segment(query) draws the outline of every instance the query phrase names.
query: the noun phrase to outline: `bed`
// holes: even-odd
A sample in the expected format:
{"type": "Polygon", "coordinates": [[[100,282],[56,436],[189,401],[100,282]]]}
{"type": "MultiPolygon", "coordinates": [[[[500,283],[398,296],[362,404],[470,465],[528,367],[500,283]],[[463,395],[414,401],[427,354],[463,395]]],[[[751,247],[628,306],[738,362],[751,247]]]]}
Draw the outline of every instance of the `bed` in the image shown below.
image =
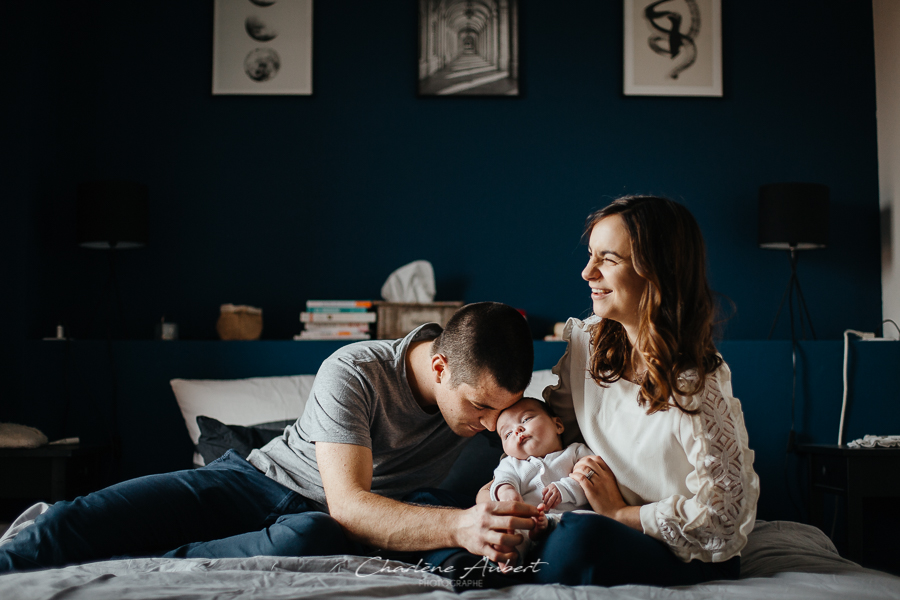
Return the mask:
{"type": "MultiPolygon", "coordinates": [[[[330,556],[300,558],[266,557],[215,559],[179,559],[145,558],[106,561],[39,571],[0,575],[0,599],[47,600],[63,598],[108,599],[203,599],[372,598],[396,597],[429,599],[456,596],[448,579],[409,564],[372,557],[330,556]]],[[[498,590],[474,589],[462,591],[463,597],[492,599],[511,598],[708,599],[779,598],[790,599],[900,599],[900,577],[864,568],[840,556],[828,536],[812,526],[786,521],[758,521],[742,553],[741,579],[674,588],[660,588],[630,585],[611,588],[523,585],[498,590]]],[[[191,437],[198,451],[194,460],[199,464],[224,444],[247,444],[245,450],[264,441],[259,434],[270,424],[298,416],[311,383],[311,375],[291,378],[259,378],[230,381],[174,381],[173,388],[191,437]],[[253,397],[254,411],[246,411],[246,397],[253,397]]],[[[442,487],[473,495],[495,466],[499,451],[487,436],[477,436],[468,445],[442,487]]],[[[548,372],[537,372],[527,394],[535,395],[555,378],[548,372]]]]}
{"type": "MultiPolygon", "coordinates": [[[[0,575],[0,598],[20,600],[47,600],[64,598],[100,600],[162,599],[245,599],[276,600],[292,598],[372,598],[398,597],[434,600],[455,596],[446,578],[416,570],[414,565],[365,557],[335,556],[306,558],[259,557],[244,559],[168,559],[154,558],[108,561],[41,571],[0,575]]],[[[788,600],[900,599],[900,578],[863,568],[840,557],[827,537],[817,529],[800,523],[759,521],[743,554],[741,580],[674,588],[658,588],[631,585],[612,588],[520,585],[500,590],[463,590],[463,597],[490,599],[512,598],[601,599],[667,599],[674,600],[778,598],[788,600]]]]}

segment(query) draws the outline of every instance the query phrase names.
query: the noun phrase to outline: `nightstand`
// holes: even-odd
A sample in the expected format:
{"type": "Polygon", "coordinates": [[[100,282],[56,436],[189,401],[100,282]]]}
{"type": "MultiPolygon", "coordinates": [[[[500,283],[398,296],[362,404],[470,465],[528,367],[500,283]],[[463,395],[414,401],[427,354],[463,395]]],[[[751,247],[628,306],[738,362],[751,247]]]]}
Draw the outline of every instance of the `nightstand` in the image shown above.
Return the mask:
{"type": "Polygon", "coordinates": [[[897,572],[900,568],[900,557],[894,548],[894,534],[900,527],[900,522],[895,507],[900,505],[900,448],[852,448],[842,445],[799,445],[796,452],[809,459],[809,509],[810,523],[828,533],[831,529],[832,514],[824,515],[825,495],[832,495],[843,499],[841,512],[846,521],[847,541],[845,554],[847,558],[865,565],[897,572]]]}
{"type": "Polygon", "coordinates": [[[0,508],[4,514],[0,514],[0,519],[14,517],[30,504],[41,501],[50,503],[75,497],[102,488],[104,483],[102,474],[110,453],[108,446],[86,446],[78,444],[60,444],[28,449],[24,448],[0,448],[0,508]]]}

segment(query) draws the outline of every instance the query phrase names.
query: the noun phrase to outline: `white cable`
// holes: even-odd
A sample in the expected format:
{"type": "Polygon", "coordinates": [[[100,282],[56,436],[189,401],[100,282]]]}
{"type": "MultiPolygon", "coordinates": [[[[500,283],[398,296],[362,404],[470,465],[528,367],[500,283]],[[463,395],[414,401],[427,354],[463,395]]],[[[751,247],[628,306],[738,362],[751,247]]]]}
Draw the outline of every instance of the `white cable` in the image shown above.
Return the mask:
{"type": "Polygon", "coordinates": [[[870,332],[865,332],[849,329],[844,331],[843,337],[844,341],[843,368],[843,393],[842,406],[837,444],[842,445],[844,429],[846,408],[848,395],[848,368],[849,334],[853,334],[862,339],[869,339],[874,337],[874,334],[870,332]]]}

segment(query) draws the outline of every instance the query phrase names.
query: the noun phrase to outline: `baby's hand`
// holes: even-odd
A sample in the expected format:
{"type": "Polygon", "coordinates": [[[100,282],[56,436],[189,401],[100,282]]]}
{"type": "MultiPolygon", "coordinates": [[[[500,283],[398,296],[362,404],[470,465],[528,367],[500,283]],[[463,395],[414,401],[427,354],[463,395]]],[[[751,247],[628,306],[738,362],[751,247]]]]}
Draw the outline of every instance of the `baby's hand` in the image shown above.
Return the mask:
{"type": "Polygon", "coordinates": [[[511,484],[502,484],[496,488],[496,494],[499,501],[509,501],[522,502],[523,500],[521,496],[511,484]]]}
{"type": "Polygon", "coordinates": [[[543,512],[546,510],[550,510],[542,503],[537,506],[540,513],[537,517],[531,517],[534,522],[534,527],[529,532],[529,539],[536,542],[541,540],[548,532],[549,521],[543,512]]]}
{"type": "Polygon", "coordinates": [[[546,507],[546,510],[550,510],[558,506],[561,500],[561,494],[556,485],[555,484],[551,484],[545,488],[544,487],[542,498],[543,503],[546,507]]]}

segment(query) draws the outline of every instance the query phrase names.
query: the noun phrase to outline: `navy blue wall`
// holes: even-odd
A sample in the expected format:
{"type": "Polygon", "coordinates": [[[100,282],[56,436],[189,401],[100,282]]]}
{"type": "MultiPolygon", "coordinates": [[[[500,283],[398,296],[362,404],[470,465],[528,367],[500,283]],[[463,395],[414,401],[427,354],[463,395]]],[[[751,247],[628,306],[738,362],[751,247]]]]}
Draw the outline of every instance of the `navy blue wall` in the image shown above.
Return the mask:
{"type": "MultiPolygon", "coordinates": [[[[789,344],[764,341],[789,274],[788,257],[756,246],[756,193],[763,183],[794,180],[826,183],[832,190],[830,247],[801,255],[800,275],[820,339],[837,340],[845,328],[876,331],[881,319],[872,3],[829,0],[723,2],[724,98],[629,98],[622,95],[622,3],[618,0],[572,0],[563,8],[534,0],[521,0],[523,98],[416,98],[416,2],[319,0],[314,7],[314,95],[310,97],[232,97],[211,95],[212,1],[0,2],[3,56],[15,57],[0,99],[4,121],[3,200],[0,311],[9,318],[0,331],[0,420],[15,418],[47,429],[51,436],[84,433],[84,428],[61,430],[57,412],[60,391],[82,386],[73,409],[83,421],[103,412],[109,378],[104,344],[89,344],[73,371],[61,366],[63,349],[25,341],[51,335],[59,321],[79,340],[104,337],[106,253],[76,248],[73,223],[76,183],[103,177],[146,182],[152,195],[150,246],[120,254],[119,271],[129,338],[148,339],[161,315],[180,324],[182,339],[212,340],[220,303],[251,304],[265,309],[264,339],[290,339],[305,301],[314,298],[376,298],[388,273],[413,259],[428,259],[436,268],[438,300],[500,300],[527,311],[537,338],[555,321],[586,314],[590,300],[579,274],[586,256],[578,242],[585,215],[622,193],[659,193],[681,200],[694,212],[707,238],[711,281],[736,306],[721,349],[732,366],[765,485],[761,515],[792,518],[783,482],[796,480],[797,465],[782,468],[789,416],[789,344]]],[[[121,417],[137,421],[130,474],[163,469],[139,442],[159,444],[156,434],[181,435],[180,417],[165,383],[170,377],[234,377],[298,372],[290,358],[302,350],[288,342],[240,347],[244,362],[225,360],[235,346],[195,342],[150,350],[119,348],[121,417]],[[143,370],[152,370],[154,386],[139,390],[143,370]],[[216,368],[190,368],[207,355],[216,368]]],[[[835,341],[804,347],[809,357],[796,427],[807,440],[830,443],[836,432],[840,397],[840,347],[835,341]]],[[[872,370],[847,435],[896,432],[896,424],[880,419],[895,407],[872,370]]],[[[899,351],[887,348],[863,363],[891,373],[899,351]]],[[[787,338],[786,315],[774,337],[787,338]]]]}
{"type": "MultiPolygon", "coordinates": [[[[533,0],[521,1],[523,98],[416,98],[416,2],[318,1],[314,9],[314,95],[310,97],[211,96],[212,1],[91,2],[0,3],[5,55],[17,57],[1,101],[9,127],[4,135],[6,211],[1,238],[15,262],[3,276],[10,291],[2,307],[25,317],[18,329],[2,334],[11,342],[51,335],[60,320],[77,339],[102,338],[107,255],[75,247],[73,225],[75,184],[95,178],[130,178],[150,185],[151,242],[145,249],[121,253],[119,268],[129,338],[148,339],[162,314],[179,323],[185,339],[212,339],[220,303],[251,304],[265,309],[264,339],[287,339],[299,330],[297,316],[307,298],[375,298],[390,271],[414,259],[429,259],[436,269],[438,300],[499,300],[528,311],[537,338],[554,322],[585,313],[590,301],[579,273],[586,256],[578,241],[585,215],[622,193],[655,192],[681,200],[693,211],[706,234],[713,287],[736,303],[736,313],[725,330],[726,339],[764,339],[789,275],[787,256],[756,247],[756,192],[762,183],[789,180],[819,181],[832,187],[830,248],[801,255],[801,279],[820,338],[837,339],[844,328],[875,330],[881,322],[872,4],[831,0],[723,2],[724,98],[640,98],[622,96],[622,8],[619,0],[574,0],[563,9],[533,0]]],[[[775,337],[787,337],[787,320],[783,317],[775,337]]]]}

